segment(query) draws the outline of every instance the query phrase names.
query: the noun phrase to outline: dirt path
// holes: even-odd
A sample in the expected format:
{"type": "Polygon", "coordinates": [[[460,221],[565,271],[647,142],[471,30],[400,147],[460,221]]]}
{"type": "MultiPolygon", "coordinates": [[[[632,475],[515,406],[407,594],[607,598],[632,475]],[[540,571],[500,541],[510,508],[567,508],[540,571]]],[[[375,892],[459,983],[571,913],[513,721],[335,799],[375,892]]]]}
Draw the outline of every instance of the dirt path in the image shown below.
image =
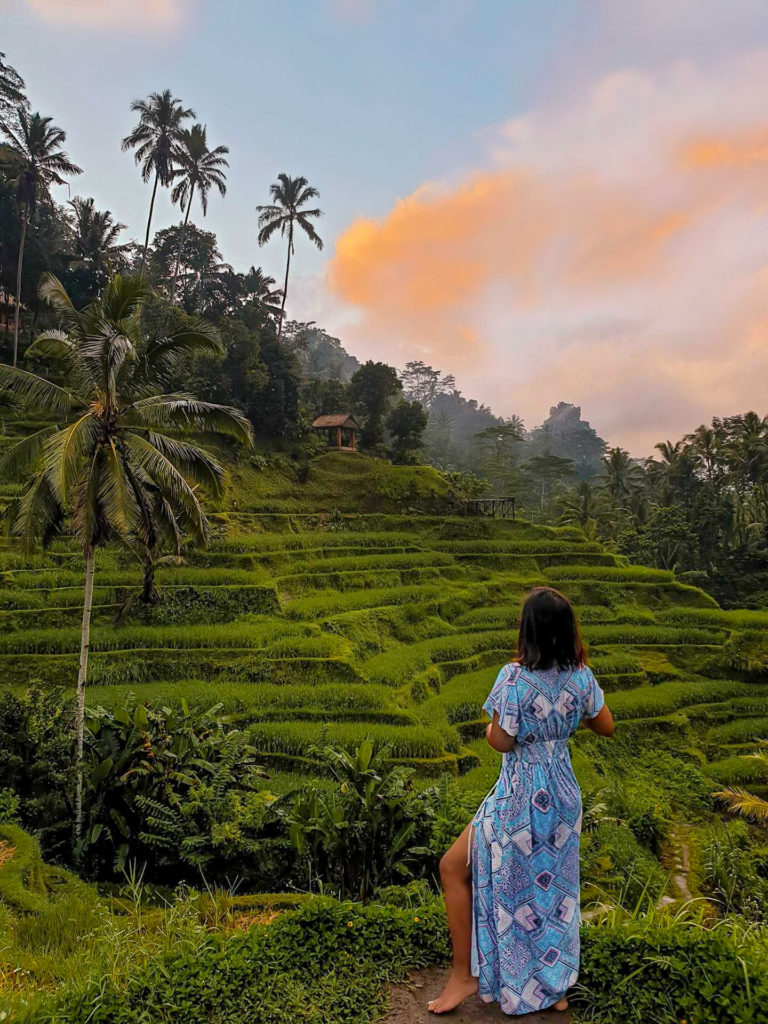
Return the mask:
{"type": "MultiPolygon", "coordinates": [[[[382,1024],[434,1024],[442,1018],[429,1013],[426,1008],[427,1002],[439,994],[447,979],[448,970],[444,968],[429,968],[413,975],[406,985],[393,987],[391,991],[391,1010],[382,1024]]],[[[549,1011],[511,1018],[503,1013],[496,1004],[485,1004],[475,997],[467,1000],[453,1013],[443,1016],[447,1024],[488,1024],[518,1020],[526,1024],[569,1024],[570,1017],[567,1012],[549,1011]]]]}

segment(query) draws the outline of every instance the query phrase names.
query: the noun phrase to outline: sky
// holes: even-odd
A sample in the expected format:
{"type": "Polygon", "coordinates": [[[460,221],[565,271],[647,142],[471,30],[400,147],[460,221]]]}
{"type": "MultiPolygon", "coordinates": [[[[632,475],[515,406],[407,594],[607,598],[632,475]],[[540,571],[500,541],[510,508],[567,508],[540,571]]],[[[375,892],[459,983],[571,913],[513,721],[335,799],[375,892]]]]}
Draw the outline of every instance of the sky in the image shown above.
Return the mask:
{"type": "MultiPolygon", "coordinates": [[[[206,221],[197,207],[191,219],[217,233],[224,258],[240,270],[256,263],[281,280],[285,254],[279,237],[259,249],[256,210],[279,171],[306,176],[320,191],[322,251],[299,239],[288,301],[288,316],[321,324],[359,358],[382,359],[399,367],[416,358],[454,375],[464,395],[488,403],[499,416],[520,415],[533,427],[557,401],[573,401],[602,436],[642,457],[660,440],[676,439],[714,417],[768,407],[768,6],[762,0],[306,0],[0,0],[0,48],[26,79],[32,105],[67,130],[67,150],[84,171],[69,187],[114,212],[135,239],[143,237],[150,192],[119,142],[134,125],[131,100],[170,87],[208,128],[209,144],[231,147],[227,197],[211,196],[206,221]]],[[[158,200],[155,228],[181,219],[166,193],[158,200]]]]}

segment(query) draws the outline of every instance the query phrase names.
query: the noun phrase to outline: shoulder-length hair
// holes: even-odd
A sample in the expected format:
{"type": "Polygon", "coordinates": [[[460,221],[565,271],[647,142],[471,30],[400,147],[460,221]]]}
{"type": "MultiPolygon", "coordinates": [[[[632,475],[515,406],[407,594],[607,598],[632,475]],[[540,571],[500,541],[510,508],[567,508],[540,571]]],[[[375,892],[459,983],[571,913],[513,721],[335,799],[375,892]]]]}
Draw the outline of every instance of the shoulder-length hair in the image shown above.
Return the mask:
{"type": "Polygon", "coordinates": [[[530,594],[523,605],[518,634],[518,661],[522,666],[532,669],[545,669],[557,666],[562,669],[580,667],[586,663],[586,653],[581,639],[574,609],[567,597],[555,589],[547,587],[537,587],[530,594]]]}

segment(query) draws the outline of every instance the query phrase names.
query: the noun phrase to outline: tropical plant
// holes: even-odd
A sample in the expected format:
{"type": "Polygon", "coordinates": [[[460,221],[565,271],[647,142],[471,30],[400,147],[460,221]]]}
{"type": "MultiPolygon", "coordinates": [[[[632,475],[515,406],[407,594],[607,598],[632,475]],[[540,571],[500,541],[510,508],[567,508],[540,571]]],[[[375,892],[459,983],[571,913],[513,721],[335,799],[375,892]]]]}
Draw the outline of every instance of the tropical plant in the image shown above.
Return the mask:
{"type": "MultiPolygon", "coordinates": [[[[222,351],[219,338],[209,323],[192,318],[178,319],[168,333],[146,340],[142,334],[139,311],[151,292],[141,276],[113,278],[97,301],[77,311],[61,283],[51,275],[43,275],[39,294],[53,309],[62,328],[40,334],[27,353],[51,360],[65,379],[61,385],[36,374],[0,364],[0,386],[60,420],[19,441],[4,455],[0,470],[13,475],[35,468],[18,504],[14,528],[30,548],[38,539],[45,546],[61,531],[66,513],[70,512],[86,561],[80,657],[77,687],[76,761],[82,761],[84,704],[96,549],[114,537],[134,537],[151,550],[167,544],[178,554],[184,530],[200,545],[208,540],[208,525],[197,487],[201,485],[214,495],[220,493],[223,471],[212,455],[192,442],[167,435],[200,430],[229,435],[243,442],[250,442],[251,426],[237,410],[199,401],[184,393],[164,393],[168,382],[194,353],[222,351]]],[[[78,775],[74,823],[79,834],[82,819],[82,776],[78,775]]]]}
{"type": "Polygon", "coordinates": [[[281,309],[278,327],[278,344],[281,340],[285,312],[291,257],[294,251],[294,228],[299,227],[320,250],[324,247],[322,240],[316,232],[311,220],[321,217],[322,212],[319,208],[305,209],[308,202],[319,197],[319,192],[303,177],[293,178],[282,172],[278,177],[278,181],[269,187],[273,201],[271,204],[256,206],[259,213],[259,228],[258,241],[260,246],[266,244],[276,230],[280,229],[280,234],[288,240],[285,278],[282,293],[281,309]]]}
{"type": "Polygon", "coordinates": [[[170,291],[170,301],[173,301],[176,282],[188,222],[195,191],[199,194],[203,215],[207,213],[209,191],[215,186],[222,197],[226,194],[226,178],[223,168],[229,167],[225,156],[230,150],[225,146],[219,146],[212,150],[208,149],[205,125],[195,124],[192,128],[181,130],[173,152],[174,166],[171,173],[173,180],[177,182],[171,194],[172,201],[186,207],[175,268],[170,291]]]}
{"type": "Polygon", "coordinates": [[[76,197],[69,202],[75,213],[73,240],[76,258],[75,266],[81,266],[87,271],[92,281],[94,297],[110,277],[124,267],[130,243],[121,244],[118,240],[120,234],[125,228],[124,224],[114,221],[112,213],[108,210],[102,211],[97,210],[93,198],[76,197]]]}
{"type": "Polygon", "coordinates": [[[642,478],[642,469],[631,457],[627,451],[619,447],[613,447],[607,452],[603,459],[603,470],[605,486],[615,505],[620,506],[624,504],[636,488],[640,486],[642,478]]]}
{"type": "Polygon", "coordinates": [[[412,769],[390,764],[391,749],[384,744],[376,751],[370,738],[366,738],[351,755],[346,749],[329,746],[311,748],[311,752],[336,781],[337,788],[330,791],[318,784],[306,787],[296,794],[292,807],[284,812],[291,841],[301,864],[305,866],[307,885],[311,890],[326,884],[347,898],[364,899],[377,887],[412,875],[420,857],[430,857],[430,850],[416,845],[417,830],[425,825],[431,811],[411,791],[412,769]]]}
{"type": "Polygon", "coordinates": [[[25,93],[25,84],[23,79],[13,67],[5,62],[6,53],[0,52],[0,128],[7,123],[10,114],[16,115],[19,108],[26,110],[29,106],[25,93]]]}
{"type": "MultiPolygon", "coordinates": [[[[730,786],[712,794],[715,798],[721,801],[727,810],[764,826],[768,826],[768,800],[736,786],[730,786]]],[[[766,778],[768,778],[768,740],[762,740],[760,746],[765,748],[741,757],[745,759],[757,760],[764,768],[766,778]]]]}
{"type": "Polygon", "coordinates": [[[53,125],[51,117],[43,117],[38,113],[30,115],[21,105],[17,111],[17,124],[12,127],[7,124],[2,125],[2,132],[10,144],[11,150],[8,158],[15,176],[15,195],[20,214],[20,238],[17,266],[13,353],[13,366],[17,366],[22,276],[25,244],[28,226],[35,214],[38,201],[47,194],[51,184],[65,184],[64,175],[75,175],[81,173],[81,169],[70,161],[62,146],[67,137],[65,131],[53,125]]]}
{"type": "Polygon", "coordinates": [[[172,95],[170,90],[153,93],[145,100],[134,100],[130,109],[139,114],[139,122],[130,134],[123,139],[122,150],[135,149],[134,161],[141,166],[141,175],[144,182],[154,179],[140,270],[144,270],[149,242],[153,211],[158,185],[168,187],[173,179],[175,154],[180,141],[183,122],[195,116],[193,109],[183,107],[180,100],[172,95]]]}
{"type": "Polygon", "coordinates": [[[76,854],[87,859],[93,873],[122,872],[130,860],[147,865],[152,878],[162,877],[163,869],[175,868],[171,876],[176,881],[179,869],[206,867],[234,836],[234,826],[229,836],[220,816],[235,811],[233,800],[238,791],[244,798],[263,774],[256,766],[254,752],[243,732],[228,727],[219,704],[204,711],[191,711],[184,700],[178,709],[167,707],[152,708],[131,698],[114,712],[100,707],[86,714],[86,800],[87,821],[76,854]]]}

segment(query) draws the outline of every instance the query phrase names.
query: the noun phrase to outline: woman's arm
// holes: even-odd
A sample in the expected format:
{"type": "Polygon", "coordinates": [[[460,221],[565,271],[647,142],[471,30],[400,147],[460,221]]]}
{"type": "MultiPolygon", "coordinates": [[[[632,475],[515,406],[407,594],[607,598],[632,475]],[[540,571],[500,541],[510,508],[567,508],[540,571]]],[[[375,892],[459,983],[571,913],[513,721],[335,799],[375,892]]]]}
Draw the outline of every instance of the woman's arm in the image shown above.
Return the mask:
{"type": "Polygon", "coordinates": [[[596,716],[591,718],[587,717],[582,720],[582,724],[600,736],[608,737],[612,736],[615,730],[615,724],[610,710],[605,703],[600,711],[596,716]]]}
{"type": "Polygon", "coordinates": [[[516,739],[503,730],[499,724],[499,719],[498,712],[494,711],[492,720],[488,725],[486,729],[486,737],[487,741],[492,748],[500,752],[505,753],[513,749],[516,743],[516,739]]]}

